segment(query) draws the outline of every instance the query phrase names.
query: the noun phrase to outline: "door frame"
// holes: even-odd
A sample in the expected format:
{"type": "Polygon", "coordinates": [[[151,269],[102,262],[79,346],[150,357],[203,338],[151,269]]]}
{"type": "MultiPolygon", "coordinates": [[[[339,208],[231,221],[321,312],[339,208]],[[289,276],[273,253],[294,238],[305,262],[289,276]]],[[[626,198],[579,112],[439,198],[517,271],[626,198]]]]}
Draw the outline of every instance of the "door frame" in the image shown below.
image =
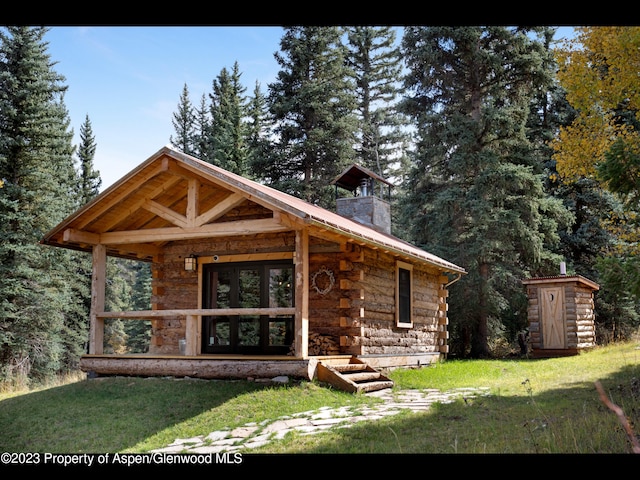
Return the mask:
{"type": "MultiPolygon", "coordinates": [[[[199,327],[201,331],[200,349],[202,354],[233,354],[276,355],[289,354],[293,347],[295,322],[295,315],[272,317],[265,315],[259,316],[259,341],[258,345],[243,346],[239,344],[238,334],[241,317],[236,315],[226,317],[229,323],[229,345],[209,345],[209,339],[210,323],[216,316],[202,316],[199,327]],[[285,334],[284,345],[271,345],[269,341],[271,323],[276,319],[284,322],[285,334]]],[[[240,291],[239,272],[255,268],[259,271],[260,299],[260,307],[268,307],[270,299],[269,294],[270,278],[268,274],[272,269],[291,268],[289,299],[290,297],[291,307],[295,307],[295,266],[293,260],[288,258],[277,259],[246,261],[213,262],[202,264],[200,294],[202,308],[215,308],[214,303],[211,280],[214,271],[231,271],[232,290],[230,294],[230,308],[239,308],[239,295],[240,291]]]]}

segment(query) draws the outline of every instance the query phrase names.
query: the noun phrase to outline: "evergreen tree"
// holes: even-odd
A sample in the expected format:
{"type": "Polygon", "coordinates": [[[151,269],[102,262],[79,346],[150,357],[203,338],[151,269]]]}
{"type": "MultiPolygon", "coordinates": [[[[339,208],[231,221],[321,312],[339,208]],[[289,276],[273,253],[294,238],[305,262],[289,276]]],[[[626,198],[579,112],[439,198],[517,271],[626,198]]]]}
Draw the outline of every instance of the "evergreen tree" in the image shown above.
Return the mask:
{"type": "Polygon", "coordinates": [[[250,165],[250,171],[249,178],[259,178],[258,172],[263,172],[268,164],[272,161],[272,150],[271,141],[273,130],[273,122],[269,114],[266,99],[261,90],[259,82],[256,82],[253,95],[249,100],[247,107],[247,114],[248,118],[247,129],[248,164],[250,165]]]}
{"type": "MultiPolygon", "coordinates": [[[[67,371],[75,371],[79,369],[79,358],[88,351],[89,323],[91,300],[92,259],[90,255],[83,252],[70,251],[65,253],[69,256],[70,267],[64,274],[64,282],[68,286],[67,299],[64,303],[65,307],[65,316],[64,329],[61,337],[65,351],[64,364],[67,371]]],[[[86,204],[98,195],[101,183],[100,172],[94,169],[95,152],[97,147],[89,118],[86,114],[85,121],[80,128],[80,143],[77,149],[79,164],[79,178],[76,204],[76,208],[86,204]]]]}
{"type": "Polygon", "coordinates": [[[211,117],[209,141],[212,154],[212,163],[237,174],[245,176],[249,173],[245,126],[245,100],[244,93],[246,88],[241,85],[239,67],[236,61],[231,73],[224,67],[213,83],[213,92],[210,96],[211,102],[211,117]]]}
{"type": "Polygon", "coordinates": [[[212,152],[210,152],[208,146],[209,144],[208,137],[211,126],[210,125],[210,108],[207,104],[205,94],[202,94],[199,107],[195,109],[195,113],[194,138],[193,142],[194,146],[194,155],[198,158],[209,163],[213,163],[212,156],[212,152]]]}
{"type": "Polygon", "coordinates": [[[78,155],[80,162],[80,176],[81,182],[79,200],[81,205],[83,205],[91,200],[99,194],[101,183],[100,171],[94,169],[94,160],[97,147],[90,120],[88,115],[86,115],[85,121],[80,128],[80,138],[81,142],[78,149],[78,155]]]}
{"type": "Polygon", "coordinates": [[[275,131],[274,154],[271,162],[263,173],[273,187],[326,208],[332,208],[335,202],[331,181],[354,161],[354,151],[356,124],[354,112],[356,107],[353,83],[345,66],[346,50],[341,41],[342,29],[335,27],[287,27],[280,43],[281,50],[274,55],[281,68],[274,83],[269,85],[268,104],[276,126],[275,131]]]}
{"type": "Polygon", "coordinates": [[[540,83],[549,80],[543,62],[545,57],[544,46],[528,29],[500,27],[407,27],[403,39],[406,62],[409,68],[406,84],[411,94],[404,102],[405,111],[415,119],[418,140],[412,177],[406,201],[405,220],[415,243],[466,268],[469,273],[451,287],[450,326],[455,339],[451,343],[459,354],[483,357],[490,355],[489,341],[503,332],[503,315],[513,309],[509,304],[512,293],[521,288],[521,280],[534,273],[555,272],[560,259],[547,247],[558,241],[558,221],[567,221],[568,214],[559,201],[548,196],[544,190],[542,167],[527,136],[525,128],[531,100],[540,83]]]}
{"type": "Polygon", "coordinates": [[[78,180],[73,163],[72,133],[64,100],[64,78],[53,70],[44,39],[47,28],[8,27],[0,31],[0,177],[5,185],[0,190],[0,316],[0,379],[7,382],[45,380],[64,369],[65,353],[62,338],[67,310],[76,307],[66,273],[71,267],[68,253],[60,249],[52,249],[40,246],[39,241],[45,233],[74,209],[78,180]]]}
{"type": "MultiPolygon", "coordinates": [[[[147,310],[151,310],[151,271],[150,264],[146,262],[135,262],[132,266],[134,277],[134,282],[130,309],[136,311],[147,310]]],[[[131,353],[144,353],[148,352],[151,338],[151,322],[147,320],[143,321],[130,321],[125,324],[125,329],[128,339],[128,348],[131,353]]]]}
{"type": "Polygon", "coordinates": [[[408,130],[409,119],[397,109],[402,90],[402,58],[399,47],[396,43],[396,31],[391,27],[356,26],[347,28],[348,48],[348,65],[355,81],[357,102],[358,128],[356,151],[359,163],[365,167],[377,173],[384,178],[401,177],[403,173],[395,170],[403,166],[402,158],[409,139],[408,130]]]}
{"type": "Polygon", "coordinates": [[[194,110],[189,97],[189,90],[186,83],[181,93],[177,112],[173,114],[172,122],[175,132],[175,136],[170,136],[170,141],[173,146],[184,153],[191,155],[197,154],[196,139],[196,118],[194,118],[194,110]]]}

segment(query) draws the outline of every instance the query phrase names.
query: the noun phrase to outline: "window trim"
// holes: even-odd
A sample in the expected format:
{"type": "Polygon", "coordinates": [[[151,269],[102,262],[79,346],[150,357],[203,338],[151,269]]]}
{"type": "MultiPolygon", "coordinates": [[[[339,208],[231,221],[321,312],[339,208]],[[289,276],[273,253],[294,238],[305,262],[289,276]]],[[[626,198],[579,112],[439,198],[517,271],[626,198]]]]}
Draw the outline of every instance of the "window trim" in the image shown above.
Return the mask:
{"type": "Polygon", "coordinates": [[[396,276],[395,300],[396,326],[402,328],[413,328],[413,265],[400,261],[396,261],[396,266],[395,270],[396,276]],[[409,291],[408,295],[409,303],[409,322],[403,322],[402,319],[401,305],[402,305],[401,299],[400,270],[407,270],[409,273],[409,291]]]}

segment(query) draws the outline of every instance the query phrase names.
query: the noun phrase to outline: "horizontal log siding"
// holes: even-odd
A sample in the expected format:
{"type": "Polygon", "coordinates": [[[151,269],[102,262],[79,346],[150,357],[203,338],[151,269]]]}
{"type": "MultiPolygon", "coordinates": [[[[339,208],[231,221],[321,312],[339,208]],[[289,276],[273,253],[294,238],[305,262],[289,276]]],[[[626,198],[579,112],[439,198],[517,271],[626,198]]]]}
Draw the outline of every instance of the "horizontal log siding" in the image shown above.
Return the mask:
{"type": "MultiPolygon", "coordinates": [[[[398,328],[395,324],[395,258],[389,254],[349,243],[341,248],[337,245],[323,245],[321,241],[312,237],[310,241],[309,271],[311,276],[323,268],[333,273],[333,287],[323,295],[311,285],[309,295],[309,333],[328,337],[329,342],[340,346],[340,353],[358,355],[397,354],[406,355],[446,351],[446,295],[438,272],[425,270],[415,264],[413,271],[413,328],[398,328]]],[[[257,253],[294,252],[296,236],[292,233],[280,233],[225,239],[212,239],[170,243],[152,266],[152,309],[181,309],[198,308],[198,275],[194,272],[185,272],[183,267],[184,257],[193,254],[199,257],[218,255],[243,255],[257,253]]],[[[185,337],[186,320],[178,317],[166,319],[152,319],[152,339],[149,353],[159,355],[173,355],[179,352],[178,341],[185,337]]],[[[317,286],[323,290],[329,279],[326,274],[319,274],[316,279],[317,286]]]]}
{"type": "Polygon", "coordinates": [[[396,286],[394,257],[379,251],[366,249],[362,266],[364,279],[362,283],[364,293],[362,303],[364,315],[362,320],[363,334],[359,339],[349,338],[351,347],[358,345],[362,355],[404,355],[440,352],[446,341],[446,305],[446,296],[441,283],[442,277],[436,272],[429,272],[414,264],[413,273],[413,328],[397,328],[395,318],[395,292],[396,286]]]}

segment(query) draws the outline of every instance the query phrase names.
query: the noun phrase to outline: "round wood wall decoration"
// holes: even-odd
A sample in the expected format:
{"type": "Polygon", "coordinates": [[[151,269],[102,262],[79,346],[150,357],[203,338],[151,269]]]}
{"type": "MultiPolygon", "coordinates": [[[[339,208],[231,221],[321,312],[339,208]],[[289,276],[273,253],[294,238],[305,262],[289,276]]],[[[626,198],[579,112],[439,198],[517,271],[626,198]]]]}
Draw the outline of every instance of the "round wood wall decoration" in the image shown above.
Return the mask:
{"type": "Polygon", "coordinates": [[[335,283],[333,272],[329,270],[323,265],[320,269],[313,273],[311,280],[311,285],[320,295],[324,295],[331,291],[335,283]]]}

